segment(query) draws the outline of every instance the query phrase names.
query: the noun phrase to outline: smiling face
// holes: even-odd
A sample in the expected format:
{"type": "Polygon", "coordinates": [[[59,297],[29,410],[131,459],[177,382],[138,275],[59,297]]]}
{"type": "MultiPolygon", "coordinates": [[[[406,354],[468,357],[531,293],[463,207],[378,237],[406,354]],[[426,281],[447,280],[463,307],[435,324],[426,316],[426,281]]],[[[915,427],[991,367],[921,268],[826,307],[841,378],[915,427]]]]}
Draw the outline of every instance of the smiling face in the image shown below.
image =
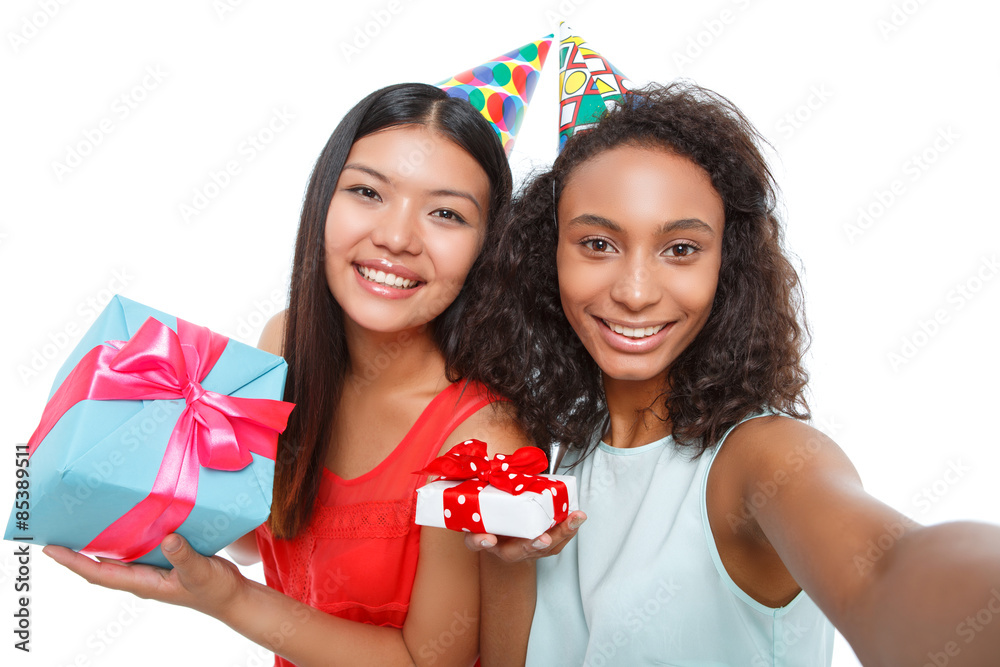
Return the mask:
{"type": "Polygon", "coordinates": [[[354,142],[329,205],[324,234],[327,281],[331,292],[345,312],[345,325],[378,332],[399,332],[431,322],[453,302],[479,253],[486,230],[490,183],[486,174],[473,157],[441,134],[422,125],[405,125],[375,132],[354,142]]]}
{"type": "Polygon", "coordinates": [[[712,185],[708,173],[688,159],[659,148],[621,146],[603,152],[576,167],[568,179],[558,202],[557,270],[562,307],[573,328],[607,379],[641,381],[663,378],[670,365],[694,339],[709,317],[716,289],[721,262],[724,213],[722,200],[712,185]]]}

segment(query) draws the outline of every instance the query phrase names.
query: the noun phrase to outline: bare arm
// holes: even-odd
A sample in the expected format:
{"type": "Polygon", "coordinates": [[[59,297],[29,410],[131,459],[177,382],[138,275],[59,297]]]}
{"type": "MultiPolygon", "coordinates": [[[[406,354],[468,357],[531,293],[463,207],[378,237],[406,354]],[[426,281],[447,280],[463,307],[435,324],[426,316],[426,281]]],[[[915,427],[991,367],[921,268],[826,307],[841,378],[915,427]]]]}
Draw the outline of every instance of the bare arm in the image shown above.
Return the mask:
{"type": "MultiPolygon", "coordinates": [[[[481,608],[480,631],[480,659],[483,667],[493,667],[497,665],[524,665],[527,643],[535,606],[535,570],[533,561],[507,562],[485,551],[479,554],[466,550],[473,557],[481,557],[479,561],[481,608]]],[[[485,408],[461,425],[448,441],[452,443],[474,438],[486,441],[490,457],[498,453],[509,454],[528,444],[528,439],[517,427],[502,404],[485,408]]],[[[480,540],[490,538],[497,540],[492,536],[479,536],[480,540]]]]}
{"type": "Polygon", "coordinates": [[[743,468],[742,496],[745,507],[794,578],[849,641],[862,662],[869,667],[934,664],[934,660],[950,666],[995,665],[1000,654],[1000,528],[986,524],[952,523],[923,528],[866,493],[848,457],[830,440],[805,424],[784,418],[754,420],[738,428],[727,445],[737,453],[734,469],[743,468]],[[773,484],[774,495],[765,502],[749,502],[768,482],[773,484]],[[995,615],[996,623],[981,622],[995,615]]]}
{"type": "MultiPolygon", "coordinates": [[[[467,666],[474,663],[478,647],[479,585],[478,556],[466,550],[461,534],[441,529],[423,529],[421,535],[418,565],[408,616],[403,629],[376,626],[342,619],[319,611],[262,584],[246,579],[232,563],[220,557],[207,558],[197,553],[178,535],[167,536],[161,548],[174,567],[170,570],[144,565],[126,565],[113,561],[94,561],[63,547],[45,547],[45,553],[94,584],[133,593],[139,596],[191,608],[219,619],[249,639],[299,665],[363,665],[380,666],[404,665],[467,666]]],[[[268,322],[259,347],[275,354],[281,350],[282,313],[268,322]]],[[[240,559],[259,558],[252,532],[233,543],[230,548],[240,559]]]]}
{"type": "MultiPolygon", "coordinates": [[[[283,334],[285,319],[285,311],[281,311],[269,319],[263,330],[257,346],[260,349],[275,355],[281,356],[283,351],[283,334]]],[[[244,535],[226,547],[226,551],[233,561],[242,566],[253,565],[261,560],[254,531],[244,535]]]]}

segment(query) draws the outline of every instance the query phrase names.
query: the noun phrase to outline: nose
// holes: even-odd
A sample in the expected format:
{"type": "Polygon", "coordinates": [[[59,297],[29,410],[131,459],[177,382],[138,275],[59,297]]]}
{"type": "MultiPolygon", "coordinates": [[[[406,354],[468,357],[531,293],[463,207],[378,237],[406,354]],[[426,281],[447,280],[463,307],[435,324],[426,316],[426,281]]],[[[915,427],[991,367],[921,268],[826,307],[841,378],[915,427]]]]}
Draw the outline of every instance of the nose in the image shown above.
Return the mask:
{"type": "Polygon", "coordinates": [[[374,245],[384,249],[394,255],[411,254],[418,254],[422,248],[419,215],[415,205],[409,202],[398,202],[398,204],[387,208],[374,227],[371,232],[371,239],[374,245]]]}
{"type": "Polygon", "coordinates": [[[656,281],[653,271],[643,259],[637,259],[623,264],[621,273],[612,285],[611,298],[633,312],[638,312],[660,301],[662,294],[656,281]]]}

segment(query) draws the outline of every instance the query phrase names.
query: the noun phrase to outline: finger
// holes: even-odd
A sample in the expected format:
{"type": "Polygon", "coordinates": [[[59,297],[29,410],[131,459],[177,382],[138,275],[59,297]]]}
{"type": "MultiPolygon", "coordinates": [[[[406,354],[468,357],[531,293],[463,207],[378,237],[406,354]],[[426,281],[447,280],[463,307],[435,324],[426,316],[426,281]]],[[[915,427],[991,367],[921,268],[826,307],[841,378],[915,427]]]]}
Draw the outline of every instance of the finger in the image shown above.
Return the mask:
{"type": "Polygon", "coordinates": [[[497,537],[491,534],[486,533],[482,534],[468,533],[465,536],[465,543],[467,548],[475,552],[486,550],[490,550],[497,545],[498,541],[497,537]]]}
{"type": "Polygon", "coordinates": [[[196,552],[185,539],[176,533],[172,533],[164,538],[161,544],[161,550],[173,567],[185,588],[192,589],[204,584],[212,577],[212,567],[210,559],[196,552]]]}
{"type": "Polygon", "coordinates": [[[558,546],[563,545],[575,536],[581,525],[586,521],[587,517],[585,513],[581,511],[574,511],[562,522],[546,533],[551,539],[551,545],[558,546]]]}
{"type": "Polygon", "coordinates": [[[503,557],[510,560],[516,560],[535,559],[547,556],[558,554],[575,534],[587,517],[583,512],[575,511],[562,522],[533,540],[518,540],[508,545],[501,545],[502,548],[509,549],[503,557]]]}
{"type": "Polygon", "coordinates": [[[77,574],[86,578],[85,573],[93,572],[99,564],[85,556],[65,547],[53,545],[47,545],[42,550],[43,553],[51,558],[59,564],[69,569],[77,574]]]}
{"type": "Polygon", "coordinates": [[[111,561],[106,563],[93,560],[89,557],[64,547],[49,545],[43,548],[43,552],[57,562],[83,578],[89,583],[118,590],[128,590],[128,585],[132,578],[132,573],[128,567],[116,561],[111,561]]]}

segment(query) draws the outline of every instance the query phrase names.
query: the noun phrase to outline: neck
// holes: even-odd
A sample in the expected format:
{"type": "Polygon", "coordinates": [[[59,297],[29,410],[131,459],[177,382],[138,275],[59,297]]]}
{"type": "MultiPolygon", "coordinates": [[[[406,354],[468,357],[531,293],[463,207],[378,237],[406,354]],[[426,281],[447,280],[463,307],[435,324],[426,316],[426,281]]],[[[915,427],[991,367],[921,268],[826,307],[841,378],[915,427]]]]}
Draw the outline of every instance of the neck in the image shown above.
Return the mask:
{"type": "Polygon", "coordinates": [[[604,442],[616,448],[632,448],[655,442],[670,434],[673,429],[664,405],[664,397],[667,390],[664,376],[642,381],[617,380],[605,376],[604,383],[605,395],[610,417],[610,427],[604,438],[604,442]]]}
{"type": "Polygon", "coordinates": [[[345,321],[345,329],[350,366],[343,391],[376,392],[384,395],[397,392],[402,389],[412,392],[438,392],[446,386],[444,357],[431,336],[431,328],[427,325],[398,332],[370,332],[345,321]]]}

